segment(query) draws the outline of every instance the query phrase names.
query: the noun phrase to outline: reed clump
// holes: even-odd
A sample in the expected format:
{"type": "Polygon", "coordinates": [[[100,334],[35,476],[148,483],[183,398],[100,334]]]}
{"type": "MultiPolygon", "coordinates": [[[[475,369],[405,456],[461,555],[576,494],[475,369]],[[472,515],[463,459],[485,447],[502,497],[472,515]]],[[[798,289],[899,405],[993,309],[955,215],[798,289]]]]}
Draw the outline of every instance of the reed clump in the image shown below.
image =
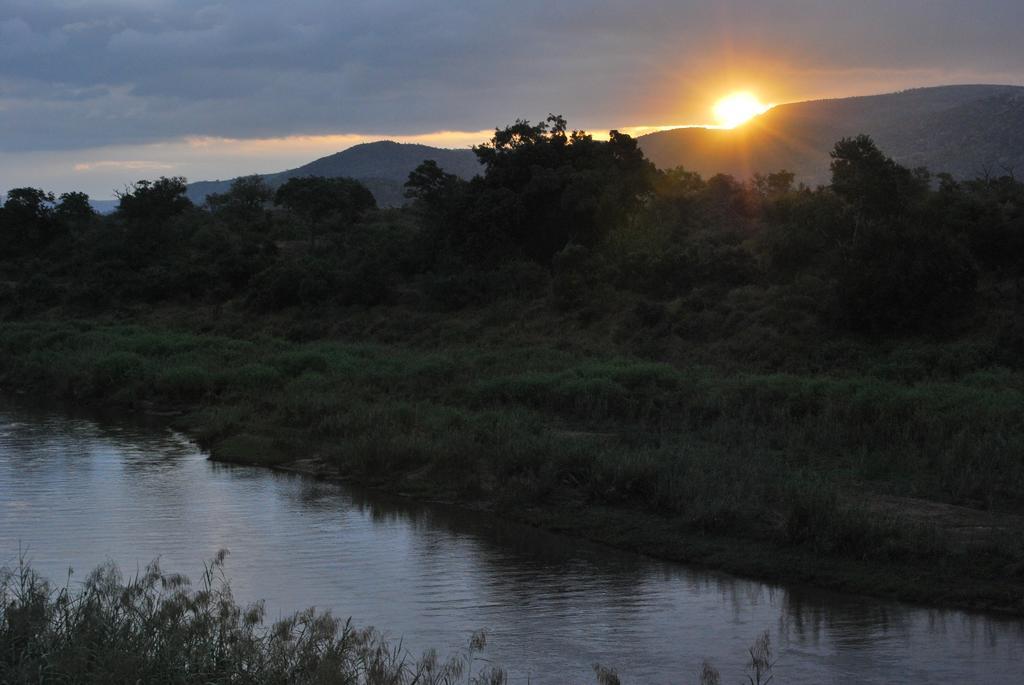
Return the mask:
{"type": "MultiPolygon", "coordinates": [[[[267,625],[262,601],[243,606],[234,599],[225,571],[226,550],[205,565],[200,582],[194,587],[185,576],[163,571],[157,561],[127,579],[111,562],[94,569],[79,588],[55,587],[37,574],[23,556],[15,568],[0,568],[0,684],[13,685],[64,683],[79,685],[108,685],[118,683],[236,685],[507,685],[508,673],[485,656],[488,636],[480,630],[471,633],[465,649],[442,660],[432,648],[415,657],[398,641],[390,640],[372,627],[360,629],[327,613],[308,609],[267,625]]],[[[751,667],[760,675],[769,674],[773,664],[765,632],[751,649],[751,667]]],[[[594,665],[597,685],[617,685],[621,682],[614,668],[594,665]]],[[[705,662],[699,678],[701,685],[719,684],[718,672],[705,662]]]]}
{"type": "Polygon", "coordinates": [[[328,613],[306,610],[268,626],[262,603],[244,606],[235,601],[224,573],[224,551],[206,565],[200,584],[194,588],[184,576],[164,572],[156,561],[134,577],[126,578],[110,563],[91,572],[80,589],[52,586],[26,564],[0,572],[0,683],[153,683],[170,684],[214,683],[235,684],[400,685],[416,683],[439,685],[504,683],[503,672],[490,668],[473,670],[473,656],[483,648],[483,635],[478,633],[467,651],[442,661],[433,650],[415,658],[372,628],[358,629],[328,613]]]}

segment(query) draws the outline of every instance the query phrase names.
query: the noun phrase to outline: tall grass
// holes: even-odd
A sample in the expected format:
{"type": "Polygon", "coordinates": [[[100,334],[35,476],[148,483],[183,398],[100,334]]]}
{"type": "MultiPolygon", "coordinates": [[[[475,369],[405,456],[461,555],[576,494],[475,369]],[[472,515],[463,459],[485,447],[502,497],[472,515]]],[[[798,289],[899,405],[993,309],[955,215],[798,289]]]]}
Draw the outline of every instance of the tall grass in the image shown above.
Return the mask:
{"type": "Polygon", "coordinates": [[[580,501],[585,506],[624,507],[672,518],[684,531],[719,534],[805,550],[818,556],[863,561],[940,562],[935,568],[989,575],[1024,560],[1013,535],[986,539],[980,550],[956,550],[933,528],[870,505],[873,496],[921,498],[1001,512],[1024,512],[1024,374],[996,367],[901,379],[891,366],[912,366],[904,349],[859,371],[839,374],[724,373],[707,367],[678,367],[630,357],[567,351],[539,343],[527,347],[459,346],[426,349],[377,343],[293,342],[264,336],[244,339],[133,326],[38,322],[6,323],[0,329],[0,385],[74,400],[187,410],[182,424],[220,459],[273,465],[300,456],[320,456],[349,478],[403,492],[474,502],[513,512],[580,501]]]}
{"type": "Polygon", "coordinates": [[[307,610],[266,626],[262,602],[243,607],[235,601],[223,572],[224,552],[209,563],[197,589],[180,575],[164,573],[155,562],[142,573],[125,580],[113,564],[95,568],[79,590],[52,587],[23,562],[17,569],[0,571],[0,683],[139,683],[352,684],[381,685],[470,683],[479,685],[505,682],[502,670],[491,668],[473,670],[473,657],[484,647],[483,633],[474,635],[466,652],[443,661],[431,650],[414,659],[398,644],[389,642],[373,629],[359,629],[328,614],[307,610]]]}
{"type": "MultiPolygon", "coordinates": [[[[208,563],[197,588],[181,575],[164,572],[156,562],[128,579],[111,563],[94,569],[79,589],[55,587],[40,577],[22,557],[16,569],[0,568],[0,683],[15,685],[70,683],[81,685],[114,685],[119,683],[241,685],[505,685],[507,673],[483,657],[488,642],[484,631],[472,632],[465,649],[442,660],[432,648],[416,658],[398,642],[390,641],[373,628],[357,629],[349,622],[309,609],[267,625],[262,601],[243,607],[234,598],[224,571],[225,550],[208,563]]],[[[752,646],[749,669],[758,674],[757,684],[772,668],[767,632],[752,646]]],[[[594,665],[598,685],[617,685],[621,682],[615,669],[594,665]]],[[[697,680],[703,685],[720,684],[718,672],[705,662],[697,680]]],[[[547,682],[554,682],[560,674],[538,674],[547,682]]]]}

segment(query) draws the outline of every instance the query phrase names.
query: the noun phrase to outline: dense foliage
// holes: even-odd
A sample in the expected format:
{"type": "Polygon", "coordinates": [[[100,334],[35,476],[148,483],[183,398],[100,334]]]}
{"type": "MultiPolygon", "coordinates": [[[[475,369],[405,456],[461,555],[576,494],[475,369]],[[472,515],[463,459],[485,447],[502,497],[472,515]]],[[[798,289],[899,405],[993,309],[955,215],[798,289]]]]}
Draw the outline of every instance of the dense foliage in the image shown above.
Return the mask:
{"type": "MultiPolygon", "coordinates": [[[[717,331],[694,329],[704,309],[734,293],[756,288],[777,312],[776,328],[786,328],[781,319],[810,319],[818,332],[873,337],[910,333],[949,334],[979,326],[978,312],[1017,311],[1024,300],[1024,185],[1010,177],[957,180],[903,167],[881,153],[868,136],[838,141],[832,154],[832,185],[819,188],[793,187],[792,174],[780,172],[742,182],[724,174],[705,179],[682,169],[656,171],[630,137],[614,132],[606,142],[567,128],[565,120],[554,115],[541,125],[519,120],[476,149],[484,173],[467,182],[427,161],[412,173],[406,188],[412,205],[402,210],[378,210],[370,191],[352,179],[293,178],[272,193],[257,176],[238,179],[227,193],[212,195],[204,208],[194,207],[185,196],[183,178],[140,181],[122,192],[116,214],[95,216],[82,193],[51,194],[35,188],[13,188],[0,211],[1,311],[13,318],[58,305],[81,312],[141,304],[243,301],[257,310],[384,303],[400,292],[420,292],[426,303],[449,309],[511,297],[547,296],[561,309],[599,307],[610,291],[635,294],[652,325],[669,302],[677,311],[676,336],[716,336],[717,331]]],[[[1004,327],[1009,340],[1020,338],[1019,326],[1002,314],[987,322],[1004,327]]]]}
{"type": "Polygon", "coordinates": [[[208,565],[199,588],[193,588],[186,577],[163,572],[156,562],[128,580],[111,564],[93,570],[79,589],[54,588],[24,563],[14,570],[0,568],[0,682],[14,684],[52,683],[101,684],[122,683],[278,685],[293,684],[322,685],[453,685],[500,685],[507,681],[502,670],[473,663],[486,643],[483,633],[474,634],[465,653],[442,662],[433,650],[416,659],[372,629],[358,630],[328,614],[307,610],[266,626],[262,602],[247,606],[235,602],[223,571],[224,551],[208,565]]]}

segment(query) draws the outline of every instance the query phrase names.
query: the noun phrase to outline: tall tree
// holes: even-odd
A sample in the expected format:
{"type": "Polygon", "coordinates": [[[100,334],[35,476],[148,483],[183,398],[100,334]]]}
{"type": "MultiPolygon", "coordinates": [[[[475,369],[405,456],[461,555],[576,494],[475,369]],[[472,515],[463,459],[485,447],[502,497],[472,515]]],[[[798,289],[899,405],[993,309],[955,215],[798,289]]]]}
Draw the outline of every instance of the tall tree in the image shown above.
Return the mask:
{"type": "Polygon", "coordinates": [[[304,220],[314,242],[319,234],[330,229],[341,230],[349,226],[377,207],[375,198],[366,186],[353,178],[329,178],[317,176],[291,178],[278,188],[274,197],[274,204],[285,208],[304,220]]]}
{"type": "Polygon", "coordinates": [[[59,221],[68,226],[81,227],[94,221],[97,215],[90,202],[89,197],[86,193],[74,191],[60,194],[54,212],[59,221]]]}
{"type": "Polygon", "coordinates": [[[926,195],[929,185],[929,178],[924,170],[913,171],[898,164],[882,152],[869,135],[860,135],[854,138],[845,138],[838,141],[831,152],[832,190],[851,204],[859,216],[868,219],[896,216],[905,212],[915,201],[919,201],[926,195]]]}
{"type": "Polygon", "coordinates": [[[119,216],[130,221],[142,223],[159,223],[179,214],[193,205],[185,195],[187,183],[185,177],[161,177],[155,181],[141,180],[129,186],[123,191],[117,193],[119,203],[117,212],[119,216]]]}
{"type": "Polygon", "coordinates": [[[0,211],[0,239],[6,245],[2,257],[6,258],[17,257],[39,249],[51,240],[58,229],[53,210],[54,194],[40,189],[25,187],[8,190],[5,203],[0,211]]]}
{"type": "Polygon", "coordinates": [[[208,195],[206,202],[207,206],[215,213],[246,221],[250,221],[260,216],[265,205],[272,200],[274,193],[261,176],[257,175],[251,175],[235,179],[227,192],[208,195]]]}
{"type": "Polygon", "coordinates": [[[552,257],[571,242],[592,247],[635,210],[643,196],[651,191],[655,170],[630,136],[611,130],[608,141],[597,141],[584,131],[568,131],[566,119],[551,114],[546,121],[535,125],[523,119],[496,131],[490,142],[473,149],[486,170],[480,183],[484,192],[477,194],[485,203],[501,205],[501,214],[496,218],[489,207],[478,207],[476,214],[499,219],[499,223],[476,228],[487,232],[496,229],[525,255],[543,263],[549,263],[552,257]]]}

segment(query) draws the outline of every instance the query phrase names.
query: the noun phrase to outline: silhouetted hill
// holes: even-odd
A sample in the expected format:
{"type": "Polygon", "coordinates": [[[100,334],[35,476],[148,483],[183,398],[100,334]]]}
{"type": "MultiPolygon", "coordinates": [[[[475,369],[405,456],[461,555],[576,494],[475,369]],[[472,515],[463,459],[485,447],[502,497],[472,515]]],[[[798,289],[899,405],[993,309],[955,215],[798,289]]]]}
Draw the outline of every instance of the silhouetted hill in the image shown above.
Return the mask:
{"type": "MultiPolygon", "coordinates": [[[[398,206],[404,202],[403,187],[411,171],[425,160],[432,159],[446,171],[467,179],[479,173],[480,167],[473,152],[468,149],[448,149],[416,144],[402,144],[390,141],[380,141],[356,146],[319,159],[297,168],[262,176],[271,187],[276,187],[291,178],[304,176],[349,177],[359,179],[372,191],[380,206],[398,206]]],[[[192,182],[188,187],[187,195],[195,203],[202,204],[208,194],[225,192],[230,186],[232,180],[192,182]]]]}
{"type": "Polygon", "coordinates": [[[730,130],[695,128],[677,129],[640,136],[639,143],[646,155],[660,168],[682,166],[706,176],[723,171],[744,179],[756,172],[769,172],[785,168],[797,174],[797,180],[810,184],[826,183],[829,178],[829,152],[838,139],[864,133],[871,135],[885,152],[907,167],[927,166],[932,172],[948,172],[959,178],[972,178],[987,171],[1001,176],[1011,170],[1024,174],[1024,87],[979,85],[968,85],[917,89],[883,95],[782,104],[740,127],[730,130]]]}
{"type": "MultiPolygon", "coordinates": [[[[891,94],[782,104],[736,129],[681,128],[640,136],[639,143],[648,158],[661,168],[683,166],[707,176],[722,172],[746,179],[754,173],[787,169],[797,174],[797,180],[812,185],[829,182],[829,152],[838,139],[868,132],[886,153],[909,167],[925,166],[934,172],[946,171],[960,178],[970,178],[986,172],[1000,175],[1012,171],[1024,174],[1024,86],[965,85],[915,89],[891,94]]],[[[449,172],[468,179],[481,171],[475,156],[470,149],[444,149],[424,145],[380,141],[355,146],[294,169],[262,176],[273,188],[293,177],[314,175],[358,178],[370,188],[381,206],[399,206],[404,202],[403,186],[410,172],[425,159],[432,159],[449,172]]],[[[202,203],[208,194],[227,191],[232,180],[190,183],[187,194],[195,203],[202,203]]]]}

